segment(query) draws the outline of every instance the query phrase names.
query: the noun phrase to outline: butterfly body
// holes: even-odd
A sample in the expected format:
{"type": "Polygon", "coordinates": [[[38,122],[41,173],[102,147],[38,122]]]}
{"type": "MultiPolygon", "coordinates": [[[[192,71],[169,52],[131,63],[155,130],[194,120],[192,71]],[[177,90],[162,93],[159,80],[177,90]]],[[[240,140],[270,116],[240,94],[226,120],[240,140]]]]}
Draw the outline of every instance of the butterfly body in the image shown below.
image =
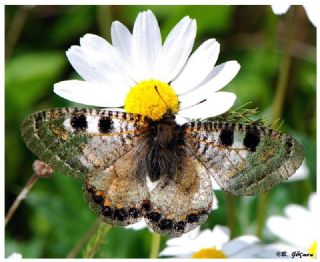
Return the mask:
{"type": "Polygon", "coordinates": [[[101,109],[89,109],[61,108],[36,113],[25,120],[22,125],[22,136],[28,147],[42,160],[48,163],[53,169],[64,174],[84,179],[84,195],[90,206],[103,220],[112,224],[124,226],[134,223],[144,218],[149,226],[156,232],[173,236],[178,236],[191,230],[206,220],[211,209],[217,203],[212,190],[211,177],[225,190],[237,195],[249,195],[265,192],[275,185],[291,176],[300,165],[303,159],[303,151],[301,145],[293,138],[265,127],[238,123],[218,122],[213,121],[203,122],[199,121],[178,125],[173,114],[167,113],[158,121],[153,121],[146,117],[138,115],[101,109]]]}

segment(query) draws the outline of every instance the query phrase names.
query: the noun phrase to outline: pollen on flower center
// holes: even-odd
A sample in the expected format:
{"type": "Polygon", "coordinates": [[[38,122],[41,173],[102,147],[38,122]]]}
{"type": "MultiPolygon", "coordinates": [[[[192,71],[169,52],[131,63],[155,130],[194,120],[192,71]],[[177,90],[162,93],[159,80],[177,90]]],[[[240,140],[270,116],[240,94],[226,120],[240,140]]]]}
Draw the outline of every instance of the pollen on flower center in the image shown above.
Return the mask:
{"type": "Polygon", "coordinates": [[[315,241],[313,241],[310,248],[309,247],[308,253],[313,255],[313,258],[316,258],[317,254],[316,255],[317,247],[317,242],[315,241]]]}
{"type": "Polygon", "coordinates": [[[135,86],[131,88],[125,100],[125,110],[130,113],[134,113],[144,115],[150,118],[155,121],[160,120],[165,113],[169,111],[175,114],[178,110],[178,98],[176,94],[170,85],[166,83],[156,80],[149,80],[140,82],[135,86]]]}
{"type": "Polygon", "coordinates": [[[192,258],[226,258],[225,254],[222,251],[218,250],[214,247],[210,248],[203,248],[201,249],[197,252],[192,255],[192,258]]]}

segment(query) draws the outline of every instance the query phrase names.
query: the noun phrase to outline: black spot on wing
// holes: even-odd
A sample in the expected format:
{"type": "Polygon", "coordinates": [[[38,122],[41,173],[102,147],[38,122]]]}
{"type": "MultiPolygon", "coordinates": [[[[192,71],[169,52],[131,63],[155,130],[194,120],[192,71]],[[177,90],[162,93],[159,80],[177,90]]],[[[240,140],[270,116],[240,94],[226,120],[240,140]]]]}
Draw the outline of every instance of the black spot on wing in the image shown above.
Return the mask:
{"type": "Polygon", "coordinates": [[[124,221],[128,218],[129,214],[128,213],[124,208],[119,208],[121,209],[115,209],[114,214],[114,218],[120,221],[124,221]]]}
{"type": "Polygon", "coordinates": [[[77,132],[83,131],[87,129],[88,125],[86,117],[84,114],[80,114],[82,115],[75,115],[71,117],[70,123],[73,129],[77,132]]]}
{"type": "Polygon", "coordinates": [[[155,211],[151,212],[146,216],[151,222],[158,222],[160,220],[161,216],[158,212],[153,212],[155,211]]]}
{"type": "Polygon", "coordinates": [[[173,220],[169,219],[164,219],[160,221],[159,224],[159,228],[162,230],[168,230],[172,229],[173,225],[173,220]]]}
{"type": "Polygon", "coordinates": [[[106,134],[110,132],[113,128],[113,122],[111,118],[109,117],[104,117],[106,116],[99,118],[98,126],[100,133],[102,133],[106,134]]]}
{"type": "Polygon", "coordinates": [[[226,146],[231,146],[233,144],[234,140],[234,134],[233,130],[229,129],[222,129],[219,135],[219,140],[221,145],[226,146]]]}
{"type": "Polygon", "coordinates": [[[256,151],[256,147],[259,145],[260,141],[260,131],[254,126],[252,127],[248,127],[243,143],[243,145],[251,151],[254,152],[256,151]]]}

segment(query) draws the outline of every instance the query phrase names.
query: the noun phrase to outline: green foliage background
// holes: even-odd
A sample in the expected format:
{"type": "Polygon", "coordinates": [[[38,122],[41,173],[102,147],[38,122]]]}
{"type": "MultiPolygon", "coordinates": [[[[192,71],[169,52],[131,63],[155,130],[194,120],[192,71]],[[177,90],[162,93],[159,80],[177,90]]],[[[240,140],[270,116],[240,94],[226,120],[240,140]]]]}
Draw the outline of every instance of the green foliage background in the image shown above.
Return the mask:
{"type": "MultiPolygon", "coordinates": [[[[237,94],[236,106],[252,101],[252,107],[258,107],[260,111],[259,117],[271,118],[271,112],[283,49],[283,40],[286,30],[285,16],[274,16],[270,6],[29,6],[5,6],[6,57],[5,84],[5,203],[6,212],[32,173],[32,163],[36,158],[25,146],[20,138],[19,125],[26,116],[37,111],[55,107],[76,105],[55,95],[52,90],[54,83],[63,80],[79,78],[65,57],[65,52],[70,46],[79,44],[79,38],[86,33],[92,33],[104,36],[110,42],[110,26],[112,21],[119,20],[132,29],[133,23],[139,11],[150,9],[154,12],[158,19],[163,38],[180,19],[187,15],[197,20],[198,29],[195,48],[208,38],[215,38],[222,44],[218,63],[230,60],[237,60],[241,65],[241,70],[234,80],[224,89],[237,94]]],[[[68,253],[96,220],[95,215],[91,212],[82,196],[82,183],[60,174],[56,174],[47,180],[39,180],[7,226],[5,233],[5,251],[7,256],[14,252],[20,252],[24,258],[57,257],[66,257],[68,253]]],[[[269,192],[267,215],[276,214],[283,214],[283,207],[291,203],[305,204],[311,192],[316,191],[316,30],[309,22],[302,7],[295,7],[293,28],[294,36],[291,65],[287,90],[283,107],[281,130],[286,132],[297,138],[304,146],[307,165],[311,172],[307,179],[296,182],[281,184],[269,192]]],[[[220,208],[212,212],[208,220],[202,227],[212,227],[217,224],[227,225],[228,218],[235,225],[233,235],[254,234],[256,230],[257,218],[258,197],[234,197],[235,209],[231,218],[227,211],[227,198],[224,192],[216,191],[220,208]]],[[[111,228],[106,237],[106,243],[96,257],[119,258],[133,258],[148,257],[150,248],[151,234],[146,230],[137,231],[120,228],[111,228]]],[[[265,229],[261,240],[267,243],[276,239],[265,229]]],[[[165,246],[166,237],[162,237],[161,248],[165,246]]]]}

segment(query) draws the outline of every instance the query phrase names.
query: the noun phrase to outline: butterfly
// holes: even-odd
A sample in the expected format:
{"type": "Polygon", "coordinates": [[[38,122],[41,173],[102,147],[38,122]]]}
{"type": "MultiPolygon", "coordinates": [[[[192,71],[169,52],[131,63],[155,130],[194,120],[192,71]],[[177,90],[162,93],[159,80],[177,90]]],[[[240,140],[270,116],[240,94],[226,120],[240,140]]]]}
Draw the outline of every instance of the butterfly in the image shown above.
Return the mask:
{"type": "Polygon", "coordinates": [[[212,189],[211,175],[222,189],[236,195],[251,195],[265,192],[294,174],[303,161],[303,148],[295,139],[285,134],[260,125],[217,121],[195,121],[180,125],[176,123],[175,116],[168,111],[159,121],[154,121],[145,116],[130,113],[88,108],[59,108],[36,113],[26,118],[21,125],[22,137],[27,146],[33,153],[52,167],[55,171],[84,180],[84,196],[90,207],[103,221],[115,225],[125,226],[135,223],[144,218],[146,222],[155,232],[172,236],[179,236],[193,229],[206,220],[216,200],[212,189]]]}

